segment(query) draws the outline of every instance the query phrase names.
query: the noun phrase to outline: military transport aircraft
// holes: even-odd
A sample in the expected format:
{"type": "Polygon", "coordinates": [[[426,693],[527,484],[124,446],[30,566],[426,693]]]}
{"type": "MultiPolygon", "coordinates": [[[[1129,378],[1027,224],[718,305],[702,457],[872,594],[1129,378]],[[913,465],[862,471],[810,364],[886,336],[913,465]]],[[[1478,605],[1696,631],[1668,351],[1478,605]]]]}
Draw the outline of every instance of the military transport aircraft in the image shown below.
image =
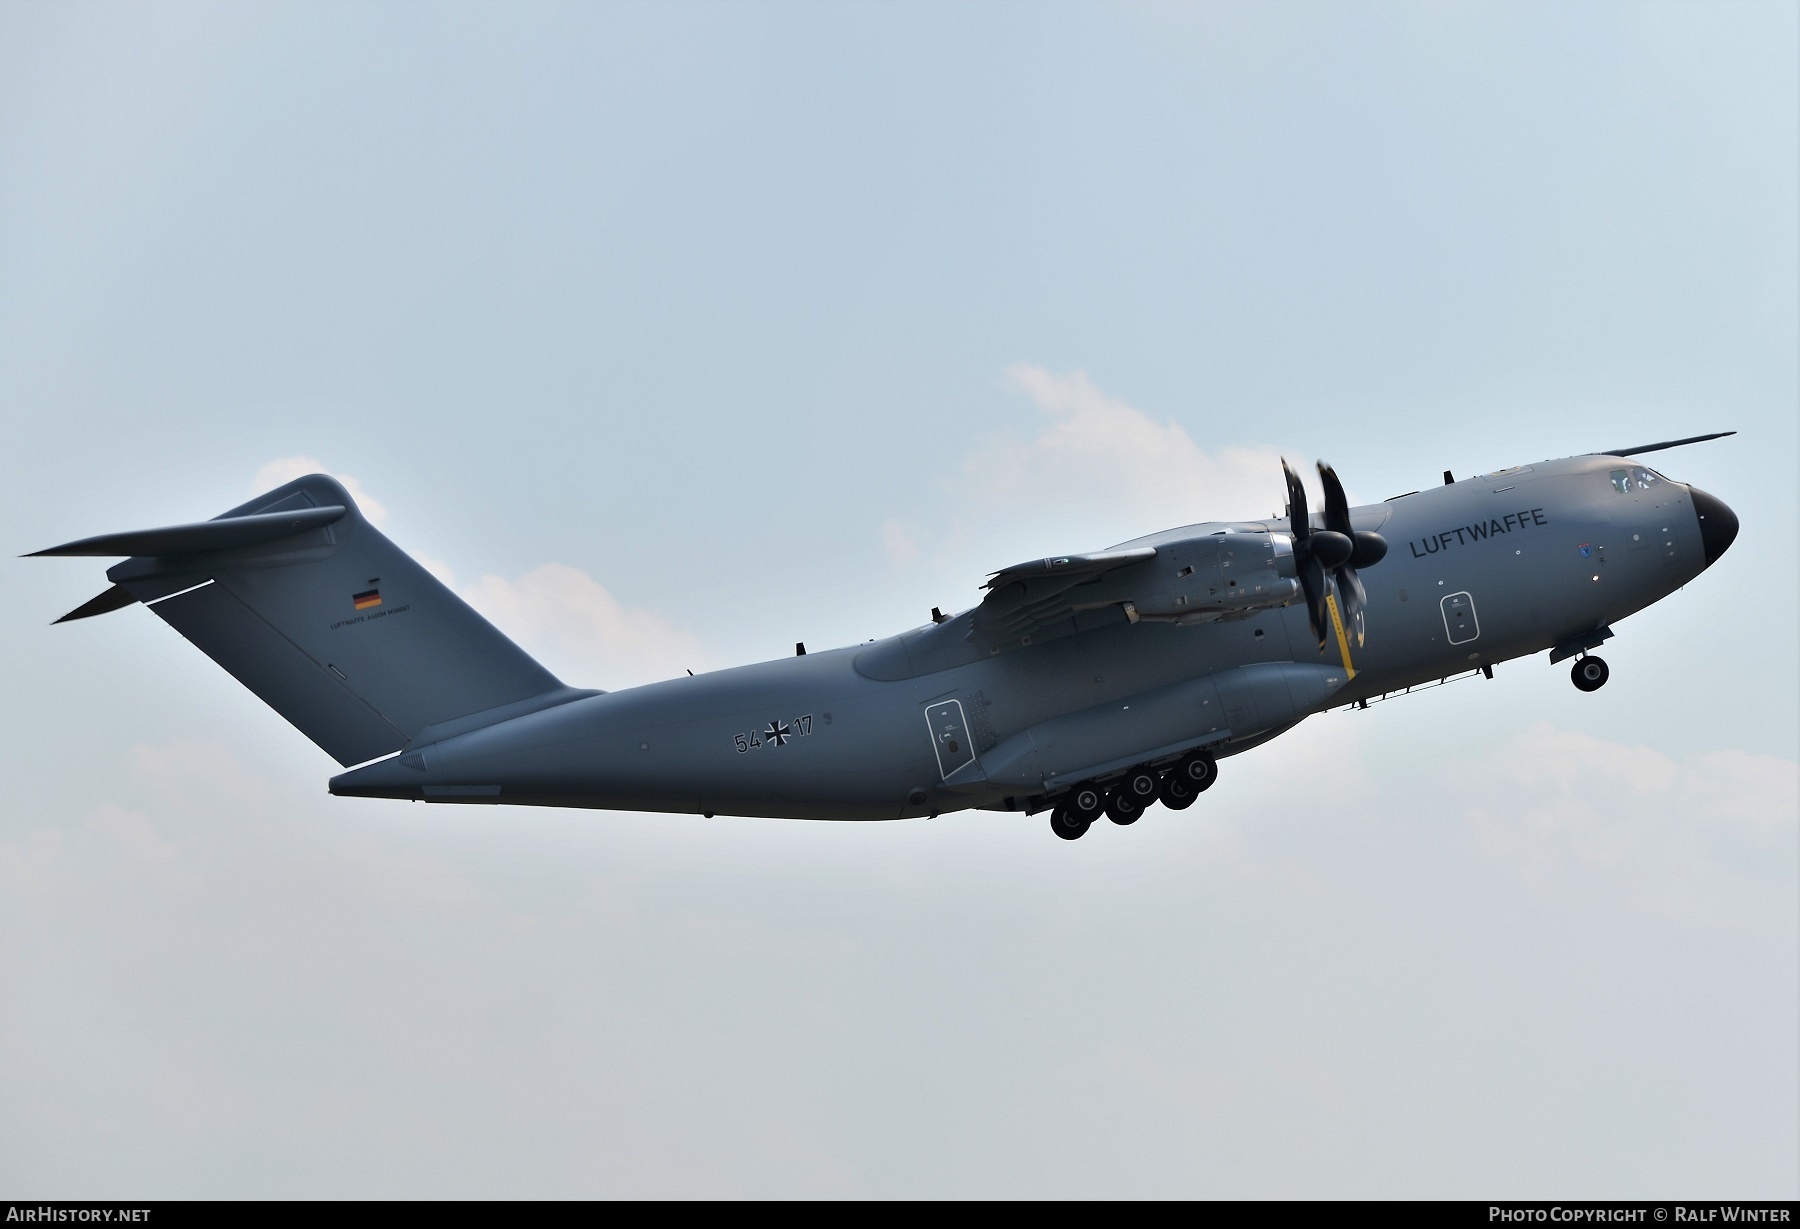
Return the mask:
{"type": "Polygon", "coordinates": [[[1304,488],[1285,463],[1289,505],[1285,519],[1185,525],[1099,551],[1025,562],[993,574],[978,605],[883,640],[612,692],[576,689],[559,681],[366,521],[343,486],[325,475],[300,478],[207,522],[86,538],[37,555],[130,556],[107,571],[113,586],[58,623],[143,602],[349,770],[329,780],[333,795],[841,820],[919,817],[968,808],[1048,813],[1057,836],[1079,838],[1100,815],[1129,825],[1153,802],[1184,809],[1215,780],[1218,759],[1251,749],[1328,707],[1358,703],[1547,650],[1552,662],[1572,657],[1574,686],[1593,692],[1609,674],[1592,650],[1613,635],[1610,625],[1690,582],[1733,543],[1739,522],[1723,501],[1631,460],[1637,455],[1733,433],[1724,432],[1505,469],[1351,509],[1335,472],[1321,462],[1323,514],[1309,513],[1304,488]]]}

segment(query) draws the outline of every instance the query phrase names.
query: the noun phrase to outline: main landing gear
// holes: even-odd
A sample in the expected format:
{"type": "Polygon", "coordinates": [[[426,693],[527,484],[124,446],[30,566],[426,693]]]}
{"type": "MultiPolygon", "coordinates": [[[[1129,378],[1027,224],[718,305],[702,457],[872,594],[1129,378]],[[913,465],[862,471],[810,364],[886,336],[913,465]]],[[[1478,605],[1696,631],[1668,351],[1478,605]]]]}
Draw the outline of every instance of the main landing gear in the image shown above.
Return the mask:
{"type": "Polygon", "coordinates": [[[1609,669],[1604,660],[1596,656],[1582,656],[1574,664],[1570,675],[1575,687],[1584,692],[1595,692],[1606,683],[1609,677],[1609,669]]]}
{"type": "Polygon", "coordinates": [[[1196,751],[1162,773],[1146,764],[1129,770],[1107,790],[1095,782],[1085,782],[1071,789],[1051,812],[1051,829],[1060,839],[1078,840],[1103,813],[1121,827],[1135,823],[1151,803],[1159,801],[1172,810],[1183,810],[1217,779],[1216,761],[1203,751],[1196,751]]]}

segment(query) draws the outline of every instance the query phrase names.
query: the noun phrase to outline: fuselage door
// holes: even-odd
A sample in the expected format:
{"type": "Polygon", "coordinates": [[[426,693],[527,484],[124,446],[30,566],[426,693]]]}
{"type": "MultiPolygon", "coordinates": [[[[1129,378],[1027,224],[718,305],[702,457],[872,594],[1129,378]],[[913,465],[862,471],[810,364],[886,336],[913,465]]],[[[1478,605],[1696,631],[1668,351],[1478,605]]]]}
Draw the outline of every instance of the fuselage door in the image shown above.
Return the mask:
{"type": "Polygon", "coordinates": [[[1449,643],[1455,645],[1474,640],[1479,636],[1479,625],[1471,593],[1464,591],[1451,594],[1442,599],[1441,607],[1449,643]]]}
{"type": "Polygon", "coordinates": [[[962,706],[959,700],[952,699],[932,704],[926,708],[925,713],[941,775],[946,780],[973,761],[975,757],[962,706]]]}

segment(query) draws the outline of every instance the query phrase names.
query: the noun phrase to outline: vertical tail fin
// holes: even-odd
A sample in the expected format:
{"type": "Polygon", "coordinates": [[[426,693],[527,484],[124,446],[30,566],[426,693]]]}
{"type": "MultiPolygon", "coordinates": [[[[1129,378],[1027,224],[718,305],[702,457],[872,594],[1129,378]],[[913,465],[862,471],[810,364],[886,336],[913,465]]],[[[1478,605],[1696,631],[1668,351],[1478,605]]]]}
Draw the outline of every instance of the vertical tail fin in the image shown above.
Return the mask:
{"type": "Polygon", "coordinates": [[[38,554],[131,554],[107,573],[115,587],[64,618],[86,617],[141,600],[345,767],[397,751],[430,729],[485,713],[495,720],[592,694],[568,688],[365,520],[346,490],[329,476],[313,475],[296,480],[205,523],[91,538],[38,554]]]}

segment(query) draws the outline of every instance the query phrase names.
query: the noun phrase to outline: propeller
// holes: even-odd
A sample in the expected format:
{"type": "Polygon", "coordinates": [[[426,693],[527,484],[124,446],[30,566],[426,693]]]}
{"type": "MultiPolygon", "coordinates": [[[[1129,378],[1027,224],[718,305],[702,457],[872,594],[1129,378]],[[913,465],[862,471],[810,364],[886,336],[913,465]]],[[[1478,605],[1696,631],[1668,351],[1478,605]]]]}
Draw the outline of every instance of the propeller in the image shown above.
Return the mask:
{"type": "Polygon", "coordinates": [[[1297,577],[1306,599],[1310,624],[1322,650],[1328,641],[1327,599],[1335,592],[1340,598],[1341,615],[1359,647],[1364,644],[1366,593],[1356,569],[1377,564],[1387,553],[1386,539],[1374,531],[1355,531],[1351,524],[1347,499],[1340,481],[1331,466],[1319,461],[1318,468],[1325,494],[1324,529],[1312,529],[1304,489],[1298,477],[1283,458],[1282,464],[1288,490],[1290,526],[1293,538],[1297,577]]]}

